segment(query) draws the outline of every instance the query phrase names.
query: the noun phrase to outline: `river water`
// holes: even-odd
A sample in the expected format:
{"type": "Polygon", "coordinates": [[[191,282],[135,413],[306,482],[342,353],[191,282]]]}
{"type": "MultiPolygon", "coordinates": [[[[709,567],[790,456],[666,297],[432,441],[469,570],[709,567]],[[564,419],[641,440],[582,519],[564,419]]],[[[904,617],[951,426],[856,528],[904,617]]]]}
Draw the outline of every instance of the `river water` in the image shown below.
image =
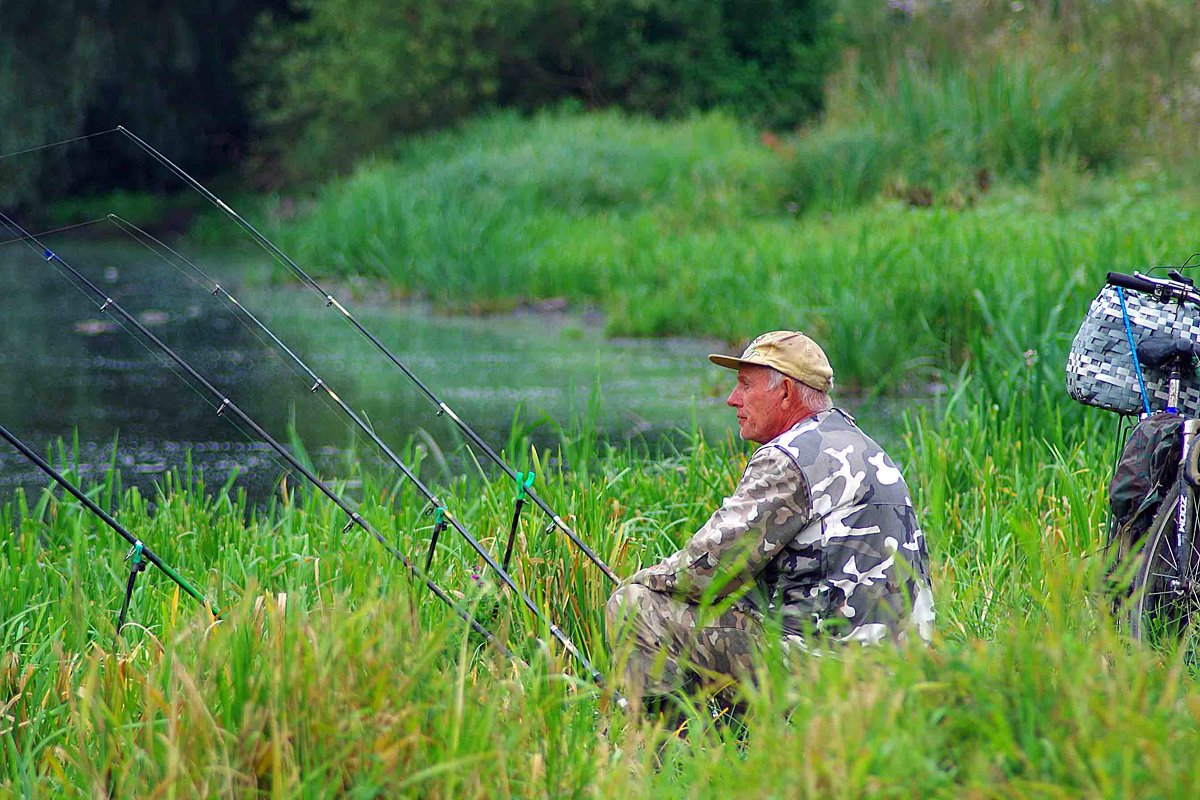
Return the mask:
{"type": "MultiPolygon", "coordinates": [[[[282,459],[260,438],[217,412],[220,400],[181,376],[182,370],[130,332],[42,256],[45,244],[138,319],[272,436],[286,445],[298,439],[324,475],[346,474],[348,457],[379,461],[375,449],[331,403],[293,361],[211,290],[213,286],[177,259],[165,259],[109,225],[96,224],[86,238],[74,233],[41,237],[38,247],[11,241],[0,246],[0,289],[5,299],[0,340],[0,423],[44,454],[54,445],[56,463],[69,463],[77,480],[98,481],[115,462],[123,484],[151,492],[167,472],[191,466],[210,490],[230,479],[257,500],[267,496],[285,470],[282,459]]],[[[516,424],[539,446],[556,446],[564,436],[591,436],[614,445],[660,449],[678,444],[697,428],[711,438],[736,436],[732,412],[722,405],[733,376],[708,364],[704,356],[723,346],[704,340],[616,340],[604,338],[602,320],[586,314],[535,310],[482,318],[448,317],[350,285],[326,287],[423,382],[498,451],[516,424]]],[[[182,253],[258,317],[394,449],[411,439],[442,455],[451,470],[469,466],[460,433],[424,394],[315,293],[282,276],[263,253],[186,251],[182,253]]],[[[36,492],[48,480],[7,445],[0,445],[0,501],[18,486],[36,492]]],[[[893,438],[895,414],[843,403],[866,416],[870,430],[886,442],[893,438]]]]}
{"type": "MultiPolygon", "coordinates": [[[[0,337],[0,423],[41,452],[62,439],[82,480],[100,479],[115,456],[124,483],[148,490],[169,470],[183,468],[188,454],[211,488],[238,470],[237,483],[260,498],[282,474],[281,460],[263,443],[215,412],[219,401],[183,379],[161,354],[129,333],[42,257],[41,250],[18,242],[0,247],[0,289],[6,299],[0,337]]],[[[713,436],[729,435],[732,418],[722,404],[727,374],[708,366],[703,356],[719,344],[695,340],[631,341],[605,339],[601,321],[579,314],[532,312],[482,318],[441,317],[412,304],[356,296],[354,286],[333,287],[335,295],[433,391],[495,448],[504,443],[516,419],[539,445],[555,445],[563,434],[585,430],[619,446],[633,441],[654,448],[697,426],[713,436]]],[[[293,429],[318,464],[336,472],[348,446],[369,459],[372,447],[360,437],[355,446],[347,418],[309,390],[312,381],[261,333],[247,325],[193,273],[128,240],[60,235],[41,240],[142,322],[269,433],[286,444],[293,429]]],[[[452,423],[399,371],[314,293],[287,281],[270,281],[266,256],[186,253],[188,258],[228,289],[395,448],[412,436],[454,457],[463,442],[452,423]]],[[[47,480],[5,445],[0,454],[0,489],[44,487],[47,480]]]]}

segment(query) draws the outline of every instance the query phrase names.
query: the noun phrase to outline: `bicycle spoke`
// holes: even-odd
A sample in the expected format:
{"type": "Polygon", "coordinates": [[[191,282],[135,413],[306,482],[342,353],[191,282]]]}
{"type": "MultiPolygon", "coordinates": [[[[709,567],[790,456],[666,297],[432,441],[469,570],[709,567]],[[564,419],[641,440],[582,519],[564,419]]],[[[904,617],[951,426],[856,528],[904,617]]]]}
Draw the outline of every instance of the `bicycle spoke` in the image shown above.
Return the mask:
{"type": "Polygon", "coordinates": [[[1169,568],[1178,573],[1179,569],[1178,564],[1174,558],[1174,552],[1168,548],[1166,554],[1171,556],[1171,560],[1168,560],[1162,552],[1158,553],[1158,558],[1165,562],[1169,568]]]}

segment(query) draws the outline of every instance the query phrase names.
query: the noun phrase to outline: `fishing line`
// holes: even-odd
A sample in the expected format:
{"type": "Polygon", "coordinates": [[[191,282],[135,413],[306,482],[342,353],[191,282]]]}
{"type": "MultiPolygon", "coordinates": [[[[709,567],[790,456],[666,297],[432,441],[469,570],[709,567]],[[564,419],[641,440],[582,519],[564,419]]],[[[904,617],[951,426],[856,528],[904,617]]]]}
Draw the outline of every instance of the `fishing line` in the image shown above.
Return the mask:
{"type": "MultiPolygon", "coordinates": [[[[188,376],[160,352],[151,347],[121,319],[109,315],[110,319],[152,356],[155,362],[163,366],[173,374],[205,404],[222,416],[218,406],[198,388],[188,376]]],[[[242,437],[248,444],[253,444],[259,441],[234,418],[227,418],[228,422],[242,437]]],[[[285,478],[293,474],[291,469],[270,452],[263,453],[282,473],[281,477],[285,478]]]]}
{"type": "MultiPolygon", "coordinates": [[[[340,302],[269,239],[196,179],[152,146],[123,126],[116,126],[118,131],[227,215],[278,262],[286,267],[305,285],[321,296],[327,307],[333,308],[386,358],[406,375],[437,409],[438,416],[447,415],[468,439],[478,447],[519,486],[521,482],[516,472],[452,409],[436,395],[388,348],[350,313],[340,302]]],[[[527,496],[551,519],[551,525],[559,530],[614,583],[620,583],[619,579],[603,560],[585,544],[557,513],[530,487],[526,491],[527,496]]]]}
{"type": "MultiPolygon", "coordinates": [[[[45,259],[56,272],[69,282],[91,304],[95,306],[151,355],[156,362],[164,366],[174,374],[205,403],[215,410],[217,406],[207,397],[203,395],[189,379],[171,362],[164,356],[153,349],[130,329],[122,319],[108,314],[106,304],[100,302],[71,274],[55,263],[55,259],[45,259]]],[[[41,245],[39,234],[21,233],[5,243],[23,242],[35,252],[48,249],[41,245]]],[[[1,212],[0,221],[13,233],[23,230],[1,212]]],[[[229,422],[250,442],[256,441],[232,418],[229,422]]],[[[275,461],[282,471],[289,472],[283,464],[275,461]]],[[[105,221],[105,217],[94,221],[105,221]]]]}
{"type": "Polygon", "coordinates": [[[110,134],[121,130],[120,125],[116,128],[71,138],[7,153],[0,155],[0,160],[4,160],[22,155],[40,151],[82,141],[110,134]]]}
{"type": "Polygon", "coordinates": [[[294,361],[312,383],[310,392],[316,394],[320,389],[375,444],[439,513],[438,519],[451,526],[538,620],[545,624],[550,632],[560,643],[588,672],[598,684],[601,677],[570,639],[540,610],[535,602],[516,583],[509,574],[455,516],[448,511],[443,503],[408,466],[340,396],[263,322],[206,272],[177,251],[131,223],[112,214],[113,223],[130,232],[134,231],[187,265],[205,280],[204,286],[212,286],[211,295],[222,297],[254,324],[294,361]]]}
{"type": "MultiPolygon", "coordinates": [[[[142,246],[145,250],[173,268],[198,288],[206,293],[225,298],[226,302],[234,309],[231,315],[240,324],[271,354],[275,354],[269,342],[261,333],[265,332],[272,342],[291,356],[291,360],[282,360],[283,364],[298,377],[310,382],[315,377],[311,370],[258,319],[212,277],[192,261],[147,231],[115,214],[111,214],[105,218],[127,236],[142,246]],[[176,261],[186,264],[200,279],[180,267],[176,261]],[[251,325],[247,317],[256,324],[251,325]]],[[[340,409],[323,393],[312,392],[332,415],[337,416],[340,409]]],[[[272,456],[272,461],[289,475],[293,472],[272,456]]],[[[205,402],[216,408],[205,396],[205,402]]]]}
{"type": "Polygon", "coordinates": [[[71,265],[22,228],[1,210],[0,221],[19,235],[26,237],[31,247],[35,244],[42,249],[42,258],[51,263],[55,262],[72,276],[82,290],[84,286],[98,298],[104,298],[101,309],[117,313],[137,330],[140,335],[160,349],[194,380],[221,401],[216,413],[227,418],[232,414],[248,426],[260,440],[265,442],[349,516],[350,521],[343,529],[343,534],[356,525],[371,535],[413,574],[422,579],[428,589],[451,608],[478,633],[511,657],[511,652],[499,640],[463,609],[437,584],[395,547],[376,529],[336,493],[308,469],[291,453],[259,426],[226,395],[197,372],[183,359],[142,324],[119,303],[107,295],[71,265]]]}
{"type": "MultiPolygon", "coordinates": [[[[97,223],[107,221],[107,216],[94,219],[40,232],[32,235],[40,238],[92,225],[97,223]]],[[[0,240],[0,247],[18,242],[25,241],[26,237],[22,236],[18,236],[5,240],[0,240]]]]}
{"type": "MultiPolygon", "coordinates": [[[[169,265],[199,289],[209,294],[223,297],[233,309],[231,316],[274,356],[274,351],[262,332],[266,333],[274,344],[292,356],[291,360],[285,359],[281,362],[299,378],[310,382],[315,376],[292,351],[243,305],[220,285],[218,281],[181,253],[147,231],[115,214],[109,214],[105,219],[159,260],[169,265]],[[176,262],[186,264],[195,275],[191,274],[176,262]],[[251,324],[247,317],[256,324],[251,324]]],[[[309,392],[315,396],[328,412],[337,417],[340,410],[325,393],[309,392]]],[[[291,476],[292,471],[279,462],[272,454],[268,456],[284,472],[291,476]]],[[[203,394],[197,391],[205,402],[216,408],[203,394]]],[[[403,486],[404,477],[393,491],[403,486]]],[[[161,359],[161,354],[155,354],[161,359]]]]}

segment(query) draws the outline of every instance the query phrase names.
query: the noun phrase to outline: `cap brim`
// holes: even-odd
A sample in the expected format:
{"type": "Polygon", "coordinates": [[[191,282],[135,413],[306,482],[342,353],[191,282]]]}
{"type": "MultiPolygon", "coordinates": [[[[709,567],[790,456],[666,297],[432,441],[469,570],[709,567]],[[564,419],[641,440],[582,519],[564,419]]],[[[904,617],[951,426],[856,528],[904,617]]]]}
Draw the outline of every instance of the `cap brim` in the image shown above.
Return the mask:
{"type": "Polygon", "coordinates": [[[721,354],[710,354],[708,357],[711,362],[718,366],[729,369],[736,370],[746,366],[765,367],[775,370],[795,380],[819,391],[828,392],[832,386],[832,375],[825,380],[824,386],[815,386],[810,382],[784,371],[773,365],[721,354]]]}
{"type": "Polygon", "coordinates": [[[726,355],[718,354],[710,354],[708,357],[710,361],[718,366],[729,369],[737,370],[744,366],[765,366],[763,364],[726,355]]]}

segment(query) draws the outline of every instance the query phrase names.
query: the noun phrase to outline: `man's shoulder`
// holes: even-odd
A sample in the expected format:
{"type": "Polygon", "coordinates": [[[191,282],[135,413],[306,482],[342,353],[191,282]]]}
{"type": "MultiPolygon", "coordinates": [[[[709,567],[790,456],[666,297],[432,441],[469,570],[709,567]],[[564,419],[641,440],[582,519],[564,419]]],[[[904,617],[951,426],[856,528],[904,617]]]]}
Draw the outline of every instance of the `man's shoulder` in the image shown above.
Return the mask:
{"type": "Polygon", "coordinates": [[[900,475],[894,463],[877,442],[860,429],[851,417],[840,409],[834,408],[803,421],[763,446],[785,453],[800,470],[807,473],[811,481],[831,471],[848,468],[856,472],[860,470],[880,474],[887,484],[893,482],[893,474],[900,475]]]}
{"type": "Polygon", "coordinates": [[[879,450],[879,445],[859,428],[851,416],[837,407],[812,416],[779,435],[763,446],[779,449],[801,459],[801,463],[810,463],[818,457],[822,450],[835,446],[851,446],[857,449],[879,450]]]}

